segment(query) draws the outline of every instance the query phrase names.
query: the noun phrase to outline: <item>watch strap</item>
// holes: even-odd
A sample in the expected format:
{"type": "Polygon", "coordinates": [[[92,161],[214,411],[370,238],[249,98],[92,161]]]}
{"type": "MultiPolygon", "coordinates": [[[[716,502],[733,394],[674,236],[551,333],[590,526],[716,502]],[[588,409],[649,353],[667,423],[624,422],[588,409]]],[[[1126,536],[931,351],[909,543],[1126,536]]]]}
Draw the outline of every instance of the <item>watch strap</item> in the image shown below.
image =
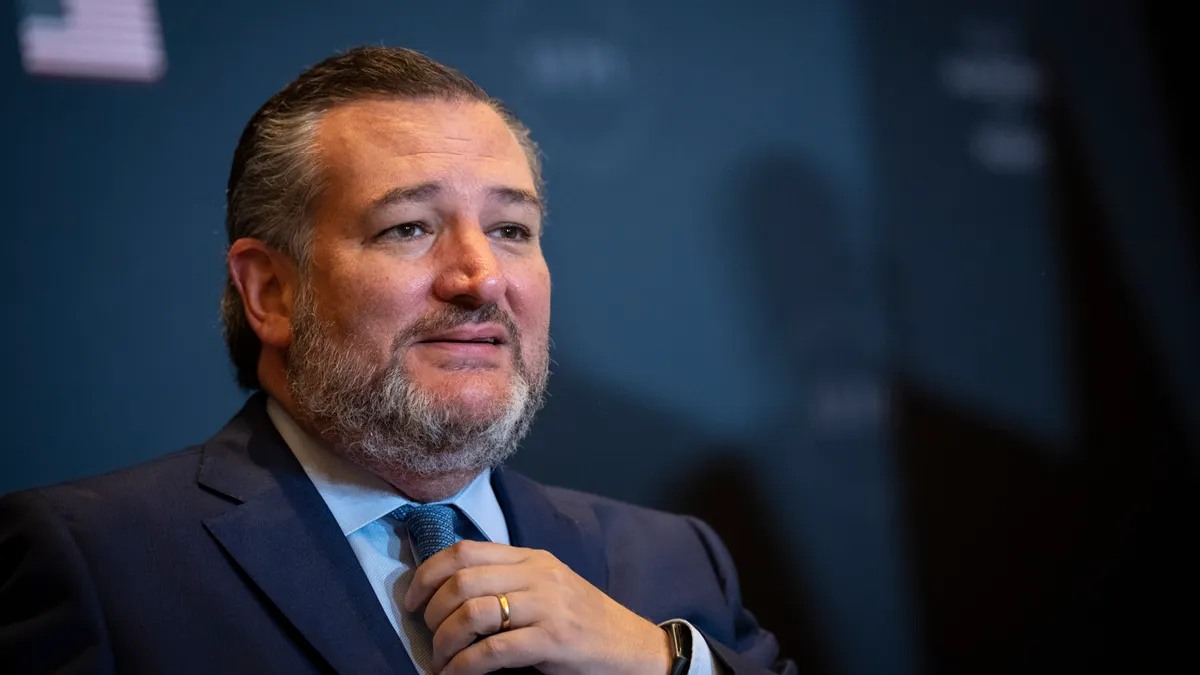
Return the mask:
{"type": "Polygon", "coordinates": [[[689,670],[692,651],[692,636],[690,628],[681,622],[672,621],[661,626],[668,636],[671,656],[671,662],[668,675],[685,675],[689,670]]]}

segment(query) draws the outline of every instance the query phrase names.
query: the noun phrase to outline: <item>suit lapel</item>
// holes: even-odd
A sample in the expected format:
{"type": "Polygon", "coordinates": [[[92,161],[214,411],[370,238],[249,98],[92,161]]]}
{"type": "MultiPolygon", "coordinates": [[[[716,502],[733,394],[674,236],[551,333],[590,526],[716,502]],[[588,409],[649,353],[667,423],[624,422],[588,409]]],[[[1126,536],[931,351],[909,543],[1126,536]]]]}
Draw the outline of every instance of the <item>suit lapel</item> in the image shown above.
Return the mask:
{"type": "MultiPolygon", "coordinates": [[[[506,519],[512,545],[548,551],[570,568],[602,591],[607,592],[607,574],[599,525],[588,513],[572,513],[555,505],[544,487],[511,470],[500,468],[492,473],[492,487],[506,519]]],[[[516,675],[542,675],[536,668],[519,668],[499,671],[516,675]]]]}
{"type": "Polygon", "coordinates": [[[598,523],[590,511],[583,510],[575,511],[555,503],[547,492],[546,488],[511,470],[503,468],[494,471],[492,478],[493,489],[506,519],[512,545],[549,551],[570,568],[602,591],[607,592],[607,570],[604,554],[602,534],[598,523]]]}
{"type": "Polygon", "coordinates": [[[266,415],[264,396],[253,397],[240,414],[206,446],[199,483],[241,503],[222,514],[205,520],[206,528],[242,570],[338,673],[398,673],[416,675],[415,668],[385,615],[358,562],[331,513],[266,415]]]}
{"type": "MultiPolygon", "coordinates": [[[[206,519],[203,524],[231,558],[328,663],[339,673],[417,675],[416,670],[382,609],[357,560],[331,513],[266,414],[265,395],[252,397],[237,417],[205,446],[199,481],[204,488],[223,494],[238,503],[223,514],[206,519]]],[[[506,519],[512,545],[547,550],[600,590],[607,592],[607,570],[599,524],[589,510],[574,510],[552,499],[544,487],[509,469],[496,469],[491,483],[506,519]]]]}

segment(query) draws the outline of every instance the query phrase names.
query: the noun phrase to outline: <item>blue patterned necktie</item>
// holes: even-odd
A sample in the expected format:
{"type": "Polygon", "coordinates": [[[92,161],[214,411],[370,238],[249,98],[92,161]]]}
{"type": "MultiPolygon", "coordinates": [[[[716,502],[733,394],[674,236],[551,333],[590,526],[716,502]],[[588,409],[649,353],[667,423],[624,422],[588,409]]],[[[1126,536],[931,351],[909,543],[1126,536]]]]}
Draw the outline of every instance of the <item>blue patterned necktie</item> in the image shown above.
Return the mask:
{"type": "MultiPolygon", "coordinates": [[[[402,599],[410,586],[416,565],[420,564],[445,548],[459,540],[458,531],[463,517],[455,506],[444,504],[407,504],[389,513],[392,517],[404,523],[408,532],[414,559],[414,567],[396,579],[395,597],[402,599]]],[[[428,675],[432,672],[432,635],[424,622],[420,611],[412,614],[401,607],[399,611],[400,627],[407,637],[411,656],[420,673],[428,675]]]]}
{"type": "Polygon", "coordinates": [[[391,512],[393,517],[405,523],[415,550],[418,565],[442,550],[459,540],[457,530],[460,523],[460,516],[457,507],[445,504],[429,504],[421,505],[407,504],[391,512]]]}

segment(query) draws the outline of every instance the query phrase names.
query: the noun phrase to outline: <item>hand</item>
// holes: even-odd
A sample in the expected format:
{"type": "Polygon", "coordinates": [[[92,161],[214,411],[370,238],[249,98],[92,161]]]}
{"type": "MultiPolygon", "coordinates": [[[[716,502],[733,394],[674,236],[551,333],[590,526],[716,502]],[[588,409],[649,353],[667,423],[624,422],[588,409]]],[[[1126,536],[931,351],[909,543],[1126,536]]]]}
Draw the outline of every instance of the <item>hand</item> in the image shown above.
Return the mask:
{"type": "Polygon", "coordinates": [[[411,612],[425,605],[424,620],[433,633],[433,669],[442,675],[478,675],[503,668],[535,666],[548,675],[666,675],[670,667],[669,641],[665,631],[617,603],[547,552],[487,542],[461,541],[426,560],[416,571],[403,605],[411,612]],[[506,594],[510,609],[510,630],[500,633],[501,611],[497,594],[506,594]]]}

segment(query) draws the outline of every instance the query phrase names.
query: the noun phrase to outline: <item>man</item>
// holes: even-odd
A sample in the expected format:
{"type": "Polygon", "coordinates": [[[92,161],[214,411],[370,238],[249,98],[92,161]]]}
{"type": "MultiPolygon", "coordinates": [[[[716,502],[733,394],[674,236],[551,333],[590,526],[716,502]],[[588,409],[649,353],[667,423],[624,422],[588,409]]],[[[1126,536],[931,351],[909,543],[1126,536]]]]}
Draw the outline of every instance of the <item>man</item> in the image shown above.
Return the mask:
{"type": "Polygon", "coordinates": [[[407,49],[360,48],[317,64],[272,98],[250,120],[235,153],[228,189],[229,279],[223,306],[229,348],[241,385],[258,391],[225,429],[203,445],[107,476],[8,496],[0,502],[0,671],[7,673],[482,673],[504,668],[533,667],[551,675],[653,675],[795,670],[741,604],[732,562],[715,534],[700,522],[541,485],[503,468],[541,404],[547,380],[550,277],[539,246],[544,211],[538,153],[521,122],[462,75],[407,49]]]}

